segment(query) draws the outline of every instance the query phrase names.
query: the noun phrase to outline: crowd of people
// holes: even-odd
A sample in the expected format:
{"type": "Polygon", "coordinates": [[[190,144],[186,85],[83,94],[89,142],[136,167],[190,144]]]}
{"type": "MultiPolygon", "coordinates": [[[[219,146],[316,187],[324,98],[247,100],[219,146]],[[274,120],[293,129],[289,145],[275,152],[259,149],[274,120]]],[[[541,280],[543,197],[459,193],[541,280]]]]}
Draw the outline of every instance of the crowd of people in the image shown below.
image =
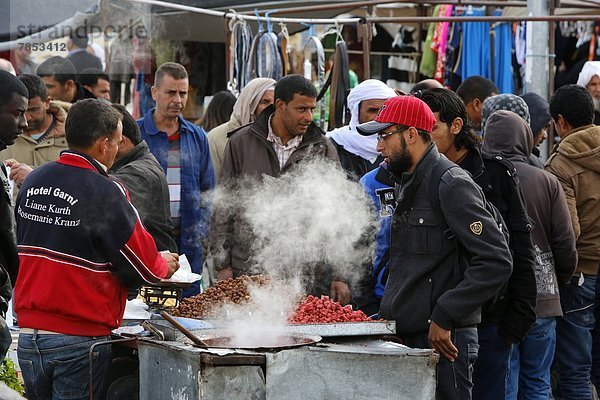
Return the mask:
{"type": "MultiPolygon", "coordinates": [[[[435,349],[441,356],[437,367],[437,397],[444,399],[550,399],[552,367],[557,371],[555,392],[561,399],[592,399],[592,385],[600,385],[600,329],[597,325],[600,280],[596,281],[600,257],[600,126],[600,62],[587,62],[577,83],[559,88],[548,102],[536,94],[501,94],[493,82],[481,77],[468,77],[455,93],[430,80],[418,84],[410,94],[399,94],[378,80],[365,80],[350,91],[347,103],[351,117],[349,125],[325,133],[314,124],[317,92],[311,82],[299,75],[288,75],[277,81],[265,78],[252,79],[236,98],[227,93],[215,98],[212,112],[197,125],[181,117],[189,95],[188,73],[182,65],[168,61],[157,68],[151,93],[156,106],[136,121],[124,106],[109,103],[110,79],[77,42],[70,60],[55,56],[40,64],[34,73],[16,75],[0,70],[0,175],[4,189],[0,195],[0,352],[4,357],[11,341],[5,318],[12,292],[20,332],[17,353],[29,399],[44,399],[67,393],[76,398],[100,397],[106,390],[103,381],[111,359],[110,346],[96,346],[91,387],[80,383],[89,381],[89,348],[105,341],[121,323],[127,296],[141,284],[154,284],[178,270],[178,254],[185,254],[193,272],[200,273],[210,252],[217,281],[252,273],[248,262],[252,250],[247,221],[233,212],[224,220],[211,210],[212,190],[252,184],[265,177],[276,178],[313,159],[326,159],[337,165],[370,196],[380,224],[373,240],[375,251],[357,283],[324,268],[307,290],[396,322],[397,336],[406,346],[435,349]],[[544,164],[538,148],[553,129],[560,139],[544,164]]],[[[198,282],[183,292],[185,297],[200,293],[198,282]]]]}

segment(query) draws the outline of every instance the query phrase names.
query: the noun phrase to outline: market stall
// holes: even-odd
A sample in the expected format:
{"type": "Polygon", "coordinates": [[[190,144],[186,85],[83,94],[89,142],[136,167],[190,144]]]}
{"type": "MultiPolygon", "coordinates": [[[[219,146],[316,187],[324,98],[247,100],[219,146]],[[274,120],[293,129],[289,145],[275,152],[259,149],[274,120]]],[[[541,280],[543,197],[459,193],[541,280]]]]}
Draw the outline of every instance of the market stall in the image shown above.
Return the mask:
{"type": "Polygon", "coordinates": [[[243,277],[220,282],[200,295],[177,302],[177,307],[169,307],[160,299],[156,299],[153,316],[141,323],[141,330],[135,335],[139,361],[139,399],[284,399],[297,398],[308,399],[333,398],[355,399],[378,398],[431,399],[435,398],[435,368],[439,357],[430,349],[412,349],[396,342],[394,321],[376,320],[324,297],[302,296],[293,301],[294,309],[282,319],[276,317],[283,312],[275,304],[282,304],[266,276],[243,277]],[[264,297],[260,293],[267,293],[274,302],[267,305],[271,310],[272,324],[261,319],[261,305],[254,301],[264,297]]]}

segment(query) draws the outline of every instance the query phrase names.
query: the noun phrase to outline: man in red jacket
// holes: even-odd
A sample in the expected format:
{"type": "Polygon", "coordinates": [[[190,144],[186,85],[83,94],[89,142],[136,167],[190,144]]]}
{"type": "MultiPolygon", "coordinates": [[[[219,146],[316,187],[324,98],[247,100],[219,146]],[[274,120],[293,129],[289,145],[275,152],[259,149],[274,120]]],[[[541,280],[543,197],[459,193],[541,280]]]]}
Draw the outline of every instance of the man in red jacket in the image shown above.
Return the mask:
{"type": "Polygon", "coordinates": [[[151,235],[144,228],[124,186],[108,178],[106,170],[112,166],[122,137],[121,115],[107,103],[91,99],[80,101],[71,108],[65,128],[69,150],[64,151],[56,162],[46,164],[32,171],[21,187],[16,206],[17,234],[20,268],[15,290],[15,306],[21,328],[18,346],[18,357],[29,399],[67,398],[74,399],[88,399],[91,391],[96,399],[102,395],[104,377],[111,359],[110,346],[97,346],[92,356],[93,367],[92,386],[90,388],[90,346],[109,340],[111,331],[120,325],[124,312],[127,290],[144,282],[152,284],[172,275],[179,267],[176,253],[159,254],[151,235]]]}

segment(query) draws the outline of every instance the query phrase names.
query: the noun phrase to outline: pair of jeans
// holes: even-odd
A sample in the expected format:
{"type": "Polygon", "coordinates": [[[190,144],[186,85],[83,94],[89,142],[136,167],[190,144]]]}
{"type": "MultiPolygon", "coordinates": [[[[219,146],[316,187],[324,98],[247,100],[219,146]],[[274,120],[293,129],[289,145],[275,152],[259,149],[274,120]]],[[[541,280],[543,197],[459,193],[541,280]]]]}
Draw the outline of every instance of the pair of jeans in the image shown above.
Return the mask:
{"type": "MultiPolygon", "coordinates": [[[[19,363],[24,380],[27,398],[31,400],[88,400],[90,396],[90,363],[89,354],[92,344],[108,341],[111,336],[93,337],[77,336],[58,334],[20,334],[17,349],[19,363]]],[[[92,379],[92,391],[94,399],[100,399],[104,389],[104,379],[111,361],[111,350],[110,345],[100,345],[95,347],[92,357],[93,372],[92,379]]]]}
{"type": "Polygon", "coordinates": [[[551,389],[550,378],[550,369],[554,358],[556,342],[556,318],[538,318],[524,340],[518,344],[514,344],[510,357],[510,364],[506,392],[506,400],[524,399],[531,400],[545,400],[549,398],[551,389]]]}
{"type": "Polygon", "coordinates": [[[561,399],[567,400],[572,399],[592,399],[590,380],[592,359],[592,333],[595,323],[594,311],[595,297],[595,289],[596,275],[582,275],[578,273],[571,278],[570,285],[559,285],[561,304],[563,311],[563,317],[558,318],[556,332],[556,360],[559,372],[559,388],[561,399]]]}
{"type": "MultiPolygon", "coordinates": [[[[591,379],[596,388],[596,391],[600,393],[600,307],[595,307],[595,312],[594,312],[596,320],[595,327],[592,333],[593,342],[592,349],[592,360],[591,379]]],[[[600,279],[596,279],[596,289],[595,294],[596,304],[600,304],[600,279]]]]}
{"type": "Polygon", "coordinates": [[[496,399],[501,400],[505,398],[506,379],[508,372],[511,344],[506,341],[498,332],[498,324],[487,324],[478,326],[479,350],[477,361],[474,368],[473,381],[474,385],[473,392],[473,399],[490,400],[496,399]]]}
{"type": "MultiPolygon", "coordinates": [[[[453,344],[458,350],[458,356],[453,363],[441,355],[437,368],[436,399],[449,400],[469,400],[472,398],[473,380],[473,368],[478,355],[479,346],[478,341],[477,327],[465,327],[453,329],[451,335],[453,344]]],[[[420,334],[406,335],[398,335],[404,340],[406,345],[413,348],[430,348],[428,340],[428,332],[424,332],[420,334]]]]}

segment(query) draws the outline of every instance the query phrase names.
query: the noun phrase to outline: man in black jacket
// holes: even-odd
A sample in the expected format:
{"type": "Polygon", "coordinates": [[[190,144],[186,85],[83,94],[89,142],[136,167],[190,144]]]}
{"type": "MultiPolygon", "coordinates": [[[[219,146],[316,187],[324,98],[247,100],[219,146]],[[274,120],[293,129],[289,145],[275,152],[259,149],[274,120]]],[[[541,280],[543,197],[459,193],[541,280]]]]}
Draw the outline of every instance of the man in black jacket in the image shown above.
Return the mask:
{"type": "Polygon", "coordinates": [[[512,258],[502,231],[486,207],[483,193],[466,172],[451,163],[439,153],[431,138],[431,132],[436,122],[434,115],[424,102],[412,96],[399,96],[386,101],[374,121],[358,126],[358,131],[366,135],[378,134],[378,148],[388,163],[388,169],[395,177],[397,203],[391,225],[391,248],[387,286],[381,303],[380,316],[396,320],[397,332],[408,346],[421,348],[430,346],[441,354],[438,370],[437,397],[447,399],[470,399],[473,385],[471,375],[473,364],[477,358],[477,325],[481,320],[481,306],[496,295],[510,276],[512,258]],[[432,172],[441,163],[451,165],[441,176],[437,185],[439,207],[435,208],[429,190],[433,177],[432,172]]]}
{"type": "Polygon", "coordinates": [[[534,255],[530,232],[532,228],[528,217],[524,197],[520,188],[514,167],[509,161],[498,155],[490,156],[481,153],[479,146],[481,140],[470,128],[466,110],[462,101],[454,92],[446,89],[431,89],[423,93],[420,97],[432,110],[437,121],[432,132],[432,137],[439,151],[470,174],[483,191],[486,199],[499,210],[508,228],[510,235],[510,247],[513,254],[513,270],[505,290],[496,302],[487,304],[482,311],[482,322],[478,327],[480,349],[478,360],[475,366],[473,399],[505,399],[505,380],[512,343],[517,343],[523,339],[535,320],[536,284],[534,269],[534,255]]]}
{"type": "MultiPolygon", "coordinates": [[[[15,228],[11,195],[7,172],[4,164],[0,161],[0,179],[2,186],[0,190],[0,363],[2,362],[11,343],[11,336],[5,321],[5,317],[12,291],[11,281],[16,283],[19,262],[16,244],[15,228]]],[[[24,84],[13,75],[5,71],[0,71],[0,151],[13,144],[15,140],[27,127],[25,115],[28,103],[28,91],[24,84]]]]}
{"type": "Polygon", "coordinates": [[[150,151],[145,141],[141,140],[140,130],[136,122],[123,105],[113,104],[123,117],[123,138],[116,156],[115,162],[108,172],[128,189],[132,203],[138,211],[144,225],[155,241],[158,251],[168,250],[173,253],[177,253],[177,245],[174,238],[174,230],[170,212],[168,184],[162,168],[150,151]]]}
{"type": "Polygon", "coordinates": [[[46,85],[48,93],[48,97],[54,100],[58,100],[73,103],[86,98],[96,98],[90,91],[84,88],[81,84],[77,82],[77,71],[74,65],[67,59],[58,56],[54,56],[49,58],[37,67],[36,74],[43,80],[46,85]]]}

